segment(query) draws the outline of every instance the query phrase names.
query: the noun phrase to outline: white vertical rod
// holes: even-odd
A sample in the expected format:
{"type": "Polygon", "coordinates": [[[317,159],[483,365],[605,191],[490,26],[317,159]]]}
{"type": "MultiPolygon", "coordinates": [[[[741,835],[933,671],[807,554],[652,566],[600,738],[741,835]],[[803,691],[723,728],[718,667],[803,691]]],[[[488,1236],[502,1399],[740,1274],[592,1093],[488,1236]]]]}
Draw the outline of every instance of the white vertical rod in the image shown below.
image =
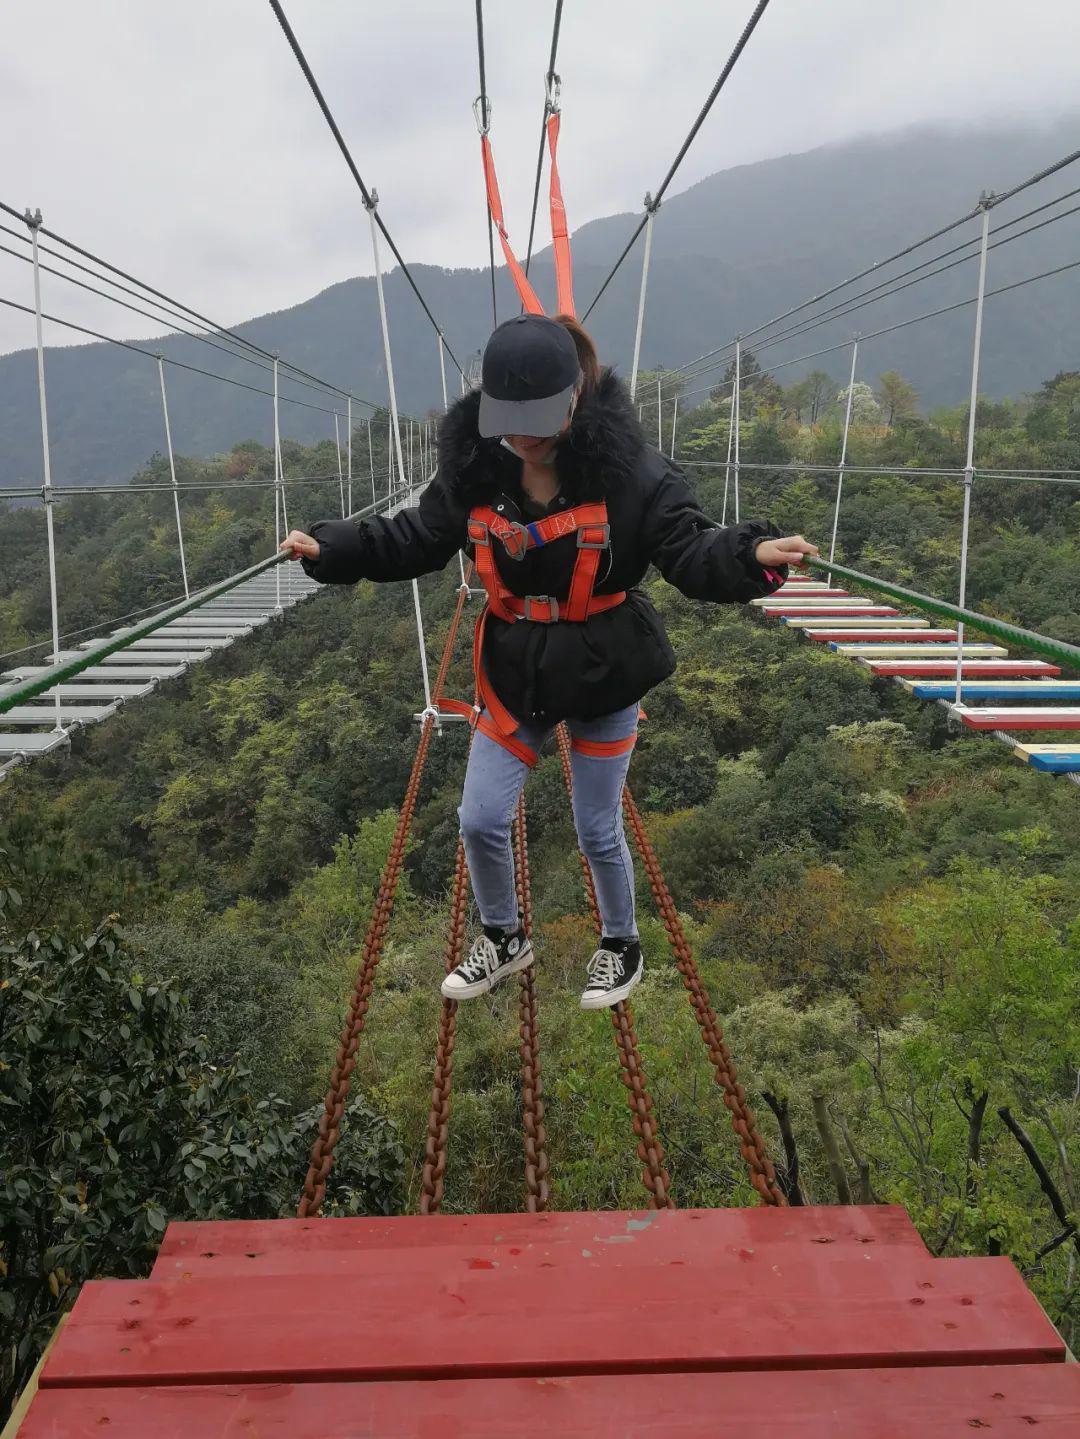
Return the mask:
{"type": "Polygon", "coordinates": [[[734,484],[734,511],[736,524],[740,523],[740,435],[741,413],[741,336],[736,339],[736,369],[734,389],[734,433],[733,456],[734,484]]]}
{"type": "Polygon", "coordinates": [[[388,509],[391,505],[391,497],[396,496],[396,487],[394,481],[394,456],[393,419],[389,416],[388,421],[387,444],[388,474],[387,482],[388,488],[388,509]]]}
{"type": "Polygon", "coordinates": [[[335,411],[334,418],[335,442],[342,518],[346,518],[344,478],[339,421],[338,415],[335,411]]]}
{"type": "MultiPolygon", "coordinates": [[[[972,358],[971,384],[965,468],[959,591],[958,603],[961,608],[965,606],[970,526],[970,512],[974,470],[974,452],[978,383],[980,361],[991,199],[984,194],[980,200],[982,220],[980,259],[972,358]]],[[[962,685],[964,624],[961,619],[957,625],[957,657],[955,703],[960,706],[962,700],[962,685]]]]}
{"type": "Polygon", "coordinates": [[[177,478],[172,440],[162,356],[158,354],[157,359],[168,461],[170,469],[182,576],[185,598],[190,598],[190,591],[187,570],[178,493],[177,478]]]}
{"type": "Polygon", "coordinates": [[[731,462],[735,417],[735,388],[733,380],[729,416],[729,429],[727,445],[727,453],[725,465],[725,478],[721,525],[726,525],[726,517],[727,513],[731,462]]]}
{"type": "Polygon", "coordinates": [[[676,432],[678,409],[679,397],[676,393],[674,400],[674,404],[672,417],[670,457],[674,462],[675,457],[676,443],[676,432]]]}
{"type": "MultiPolygon", "coordinates": [[[[58,591],[54,527],[52,509],[51,460],[46,397],[38,233],[42,222],[40,209],[32,215],[27,209],[25,220],[31,232],[36,335],[37,370],[44,481],[42,496],[45,509],[50,586],[50,600],[53,647],[52,662],[59,663],[60,651],[58,608],[58,591]]],[[[55,732],[62,732],[60,687],[54,689],[55,713],[55,732]]]]}
{"type": "MultiPolygon", "coordinates": [[[[840,510],[848,444],[858,350],[858,335],[853,341],[852,355],[842,438],[841,454],[838,469],[838,481],[829,556],[829,563],[834,563],[838,529],[838,523],[840,510]]],[[[827,581],[827,587],[831,588],[832,578],[831,572],[827,581]]]]}
{"type": "MultiPolygon", "coordinates": [[[[274,466],[275,524],[276,552],[280,547],[282,536],[282,514],[284,507],[279,429],[278,358],[276,353],[273,358],[273,413],[274,435],[274,466]]],[[[282,612],[281,593],[281,581],[282,565],[275,565],[275,582],[276,612],[282,612]]]]}
{"type": "Polygon", "coordinates": [[[442,331],[438,331],[438,351],[439,355],[441,388],[444,411],[448,408],[448,401],[445,366],[445,349],[442,331]]]}
{"type": "Polygon", "coordinates": [[[662,429],[662,403],[661,380],[658,372],[657,381],[657,404],[658,408],[657,421],[657,429],[658,439],[657,448],[662,453],[663,438],[662,429]]]}
{"type": "Polygon", "coordinates": [[[352,409],[352,400],[350,396],[347,400],[347,492],[348,512],[351,516],[353,509],[353,496],[352,492],[353,478],[353,456],[352,452],[353,432],[352,409]]]}
{"type": "Polygon", "coordinates": [[[634,348],[630,382],[630,393],[632,399],[636,398],[637,377],[641,346],[652,238],[652,232],[656,206],[652,202],[651,195],[646,194],[645,203],[647,212],[646,231],[634,348]]]}
{"type": "MultiPolygon", "coordinates": [[[[377,192],[372,191],[372,199],[368,209],[377,286],[377,292],[390,402],[393,451],[397,461],[398,476],[403,486],[406,482],[405,469],[402,452],[395,385],[375,218],[375,209],[378,201],[377,192]]],[[[425,712],[432,712],[431,696],[418,585],[415,578],[412,583],[425,702],[425,712]]]]}
{"type": "Polygon", "coordinates": [[[374,470],[371,419],[369,416],[366,423],[367,435],[367,443],[369,454],[369,465],[372,493],[372,500],[373,506],[376,502],[376,488],[374,470]]]}
{"type": "Polygon", "coordinates": [[[393,453],[391,459],[396,457],[398,477],[402,486],[406,483],[405,467],[402,451],[396,392],[384,292],[375,215],[378,199],[377,192],[372,191],[372,202],[368,209],[377,287],[377,294],[385,360],[388,382],[393,453]]]}
{"type": "Polygon", "coordinates": [[[414,485],[414,421],[410,418],[407,423],[407,460],[408,488],[410,493],[414,485]]]}

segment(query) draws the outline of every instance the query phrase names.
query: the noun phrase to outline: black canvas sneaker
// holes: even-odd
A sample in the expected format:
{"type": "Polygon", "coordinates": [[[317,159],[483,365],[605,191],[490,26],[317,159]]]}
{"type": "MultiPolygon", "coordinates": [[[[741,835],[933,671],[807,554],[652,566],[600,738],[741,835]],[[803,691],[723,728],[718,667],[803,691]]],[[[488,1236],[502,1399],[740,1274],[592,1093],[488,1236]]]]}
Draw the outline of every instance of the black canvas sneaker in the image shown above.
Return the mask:
{"type": "Polygon", "coordinates": [[[474,997],[489,991],[509,975],[524,969],[532,963],[534,954],[531,943],[520,926],[516,931],[503,931],[486,926],[475,941],[466,959],[447,975],[441,986],[441,993],[445,998],[459,1000],[474,997]]]}
{"type": "Polygon", "coordinates": [[[643,961],[639,941],[635,939],[611,939],[603,937],[598,948],[588,963],[588,982],[579,1002],[583,1009],[595,1009],[614,1006],[627,997],[639,982],[643,973],[643,961]]]}

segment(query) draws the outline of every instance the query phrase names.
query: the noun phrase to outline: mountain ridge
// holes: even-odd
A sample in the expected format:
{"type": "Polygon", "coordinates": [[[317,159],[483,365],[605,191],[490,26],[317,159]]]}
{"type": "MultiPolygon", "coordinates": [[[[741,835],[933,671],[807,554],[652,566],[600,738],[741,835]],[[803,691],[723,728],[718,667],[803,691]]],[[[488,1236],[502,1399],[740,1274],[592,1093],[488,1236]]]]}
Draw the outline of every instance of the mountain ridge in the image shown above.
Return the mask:
{"type": "MultiPolygon", "coordinates": [[[[1080,113],[1050,123],[970,130],[917,125],[731,167],[666,198],[655,225],[642,365],[679,365],[836,283],[971,208],[990,183],[1005,189],[1077,147],[1080,113]]],[[[54,481],[68,484],[126,478],[164,445],[154,361],[98,343],[48,350],[47,368],[54,481]]],[[[233,326],[237,333],[311,371],[335,378],[373,402],[385,404],[386,385],[374,279],[350,277],[301,302],[233,326]]],[[[1064,276],[994,300],[988,307],[981,389],[991,397],[1030,390],[1059,369],[1076,367],[1080,295],[1064,276]]],[[[915,383],[926,405],[962,402],[969,382],[971,323],[969,309],[867,345],[859,367],[864,379],[897,367],[915,383]]],[[[179,453],[215,454],[241,439],[272,440],[271,400],[172,368],[167,370],[174,443],[179,453]]],[[[442,407],[436,340],[400,269],[384,277],[401,409],[417,413],[442,407]]],[[[975,267],[960,265],[938,278],[760,354],[765,366],[848,341],[855,324],[865,333],[971,296],[975,267]]],[[[0,485],[41,481],[34,354],[26,349],[0,357],[0,485]]],[[[411,270],[465,367],[491,328],[489,272],[409,262],[411,270]]],[[[616,275],[589,322],[603,356],[625,371],[632,349],[641,258],[636,249],[616,275]]],[[[576,295],[583,312],[638,220],[630,211],[586,221],[573,235],[576,295]]],[[[1080,225],[1069,219],[990,256],[990,289],[1076,258],[1080,225]]],[[[167,335],[139,343],[154,352],[268,389],[270,375],[209,351],[195,339],[167,335]]],[[[335,403],[283,382],[282,433],[307,443],[333,436],[333,417],[290,402],[335,403]]],[[[847,361],[839,351],[780,371],[786,383],[817,363],[843,384],[847,361]]],[[[1067,189],[1065,176],[1012,201],[1004,220],[1067,189]]],[[[543,300],[553,295],[551,246],[535,254],[530,273],[543,300]]],[[[496,269],[500,316],[512,313],[518,304],[504,266],[496,269]]],[[[974,223],[940,243],[945,249],[978,233],[974,223]]],[[[448,361],[448,384],[458,380],[448,361]]]]}

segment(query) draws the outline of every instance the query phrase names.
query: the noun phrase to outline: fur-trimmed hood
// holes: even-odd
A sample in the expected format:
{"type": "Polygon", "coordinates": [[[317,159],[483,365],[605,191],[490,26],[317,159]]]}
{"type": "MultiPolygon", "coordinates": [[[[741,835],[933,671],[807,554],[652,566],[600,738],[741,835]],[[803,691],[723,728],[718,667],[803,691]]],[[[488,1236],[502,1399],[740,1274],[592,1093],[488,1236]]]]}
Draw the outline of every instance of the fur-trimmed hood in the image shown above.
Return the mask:
{"type": "MultiPolygon", "coordinates": [[[[632,479],[638,469],[646,444],[627,389],[611,368],[603,369],[597,388],[579,400],[569,429],[556,446],[554,464],[564,492],[575,502],[599,497],[632,479]]],[[[483,439],[478,434],[479,390],[473,390],[455,403],[440,424],[440,478],[457,501],[470,506],[489,498],[518,479],[520,461],[496,439],[483,439]]]]}

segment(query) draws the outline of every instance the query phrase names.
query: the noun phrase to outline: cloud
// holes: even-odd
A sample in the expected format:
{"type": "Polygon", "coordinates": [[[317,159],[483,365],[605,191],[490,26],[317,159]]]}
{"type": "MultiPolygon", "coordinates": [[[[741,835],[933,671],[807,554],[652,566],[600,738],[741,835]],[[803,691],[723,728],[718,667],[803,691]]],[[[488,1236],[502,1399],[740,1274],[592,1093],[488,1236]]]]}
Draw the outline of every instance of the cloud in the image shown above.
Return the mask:
{"type": "MultiPolygon", "coordinates": [[[[368,223],[355,188],[268,5],[252,0],[40,0],[37,5],[0,8],[0,197],[17,206],[41,205],[46,224],[226,323],[290,305],[349,275],[372,273],[368,223]]],[[[835,0],[826,7],[774,0],[679,173],[677,190],[723,167],[926,120],[968,125],[1059,113],[1074,106],[1074,64],[1080,21],[1074,0],[1042,0],[1017,23],[1015,5],[998,0],[942,5],[939,0],[835,0]]],[[[382,215],[407,258],[445,266],[486,265],[487,239],[477,138],[470,107],[478,89],[473,10],[462,0],[410,0],[409,5],[370,7],[333,0],[288,0],[288,13],[368,183],[379,189],[382,215]]],[[[565,8],[558,66],[564,80],[563,185],[573,223],[640,206],[645,189],[655,189],[745,22],[750,3],[674,0],[667,4],[576,0],[565,8]]],[[[525,248],[553,5],[527,0],[488,0],[486,22],[489,87],[494,106],[493,138],[512,237],[525,248]]],[[[45,276],[45,308],[118,336],[148,336],[155,327],[45,276]]],[[[30,302],[29,267],[0,254],[0,295],[30,302]]],[[[32,321],[0,311],[0,352],[32,343],[32,321]]]]}

